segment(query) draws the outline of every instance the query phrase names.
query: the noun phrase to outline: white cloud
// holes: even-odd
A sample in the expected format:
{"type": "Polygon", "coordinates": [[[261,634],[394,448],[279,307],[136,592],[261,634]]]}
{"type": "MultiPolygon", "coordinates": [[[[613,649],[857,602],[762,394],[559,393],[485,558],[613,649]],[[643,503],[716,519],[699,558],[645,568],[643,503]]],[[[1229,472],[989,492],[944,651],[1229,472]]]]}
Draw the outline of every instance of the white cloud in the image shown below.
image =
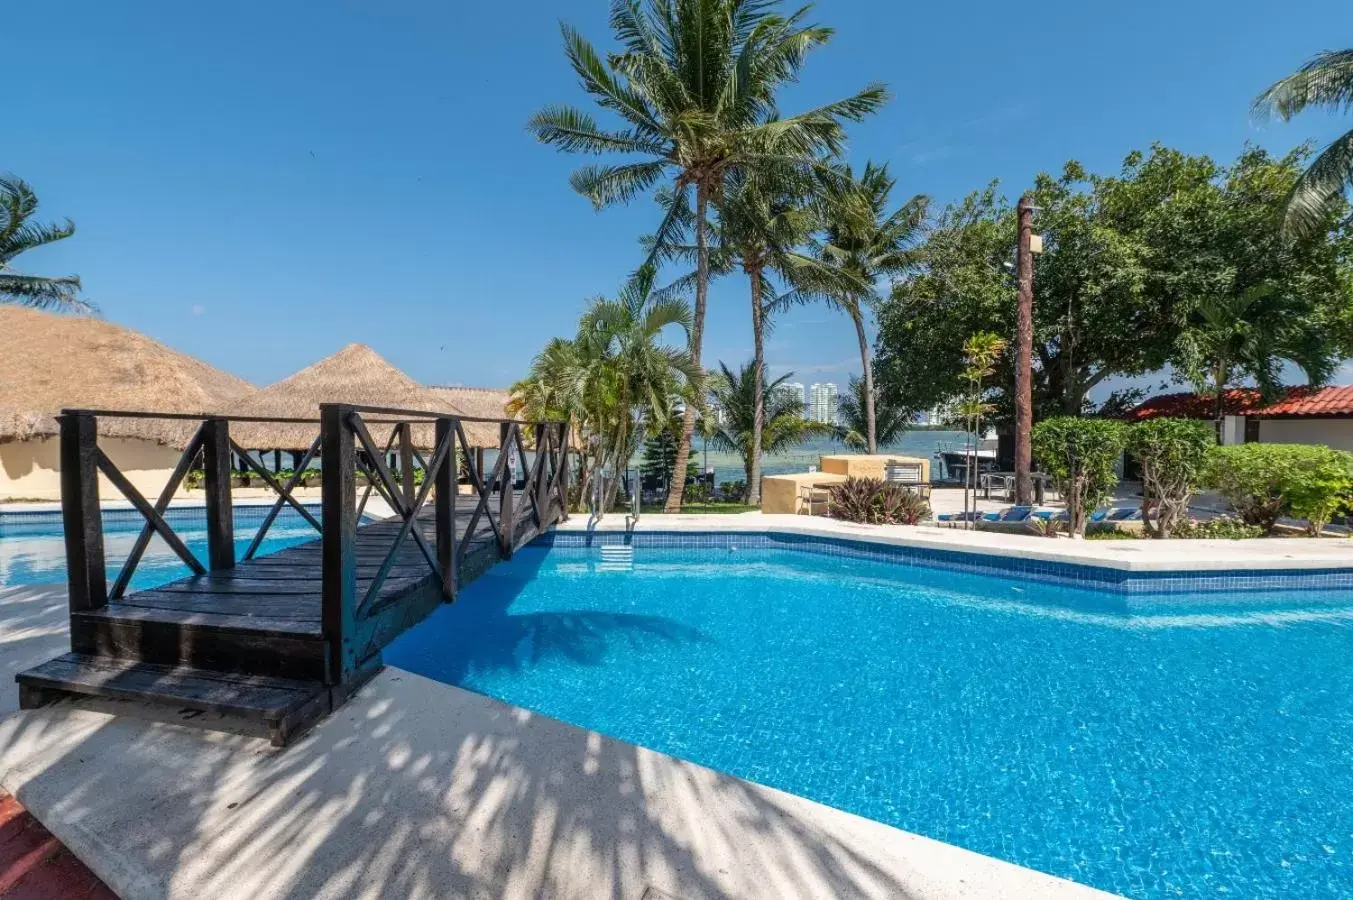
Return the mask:
{"type": "Polygon", "coordinates": [[[193,304],[191,307],[191,314],[195,316],[200,316],[204,314],[206,310],[205,306],[202,304],[193,304]]]}

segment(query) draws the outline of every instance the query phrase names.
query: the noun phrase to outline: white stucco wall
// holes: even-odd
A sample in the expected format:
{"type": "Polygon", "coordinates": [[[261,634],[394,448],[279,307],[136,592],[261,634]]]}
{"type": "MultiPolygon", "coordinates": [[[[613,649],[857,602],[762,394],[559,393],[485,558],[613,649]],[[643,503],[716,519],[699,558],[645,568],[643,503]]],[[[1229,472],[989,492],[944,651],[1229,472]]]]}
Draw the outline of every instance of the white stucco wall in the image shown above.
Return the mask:
{"type": "MultiPolygon", "coordinates": [[[[0,499],[20,499],[59,500],[61,495],[59,464],[59,439],[52,437],[27,441],[13,441],[0,444],[0,499]]],[[[180,455],[180,450],[139,439],[100,437],[99,445],[112,461],[142,494],[153,502],[169,479],[180,455]]],[[[99,490],[100,500],[121,500],[123,495],[100,474],[99,490]]]]}
{"type": "Polygon", "coordinates": [[[1353,419],[1273,419],[1261,421],[1259,427],[1259,439],[1261,443],[1323,444],[1337,449],[1353,451],[1353,419]]]}

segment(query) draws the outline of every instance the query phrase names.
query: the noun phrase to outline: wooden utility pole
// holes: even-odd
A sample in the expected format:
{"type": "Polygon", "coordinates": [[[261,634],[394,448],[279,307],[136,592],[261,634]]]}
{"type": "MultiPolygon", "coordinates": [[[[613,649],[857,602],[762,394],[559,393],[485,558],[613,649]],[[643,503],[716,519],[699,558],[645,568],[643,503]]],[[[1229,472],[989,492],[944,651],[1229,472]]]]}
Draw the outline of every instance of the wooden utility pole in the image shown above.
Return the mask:
{"type": "Polygon", "coordinates": [[[1017,281],[1017,320],[1014,399],[1015,421],[1014,462],[1016,503],[1020,505],[1031,504],[1033,495],[1031,472],[1032,388],[1033,278],[1032,229],[1033,206],[1029,195],[1023,195],[1017,204],[1018,232],[1016,267],[1017,281]]]}

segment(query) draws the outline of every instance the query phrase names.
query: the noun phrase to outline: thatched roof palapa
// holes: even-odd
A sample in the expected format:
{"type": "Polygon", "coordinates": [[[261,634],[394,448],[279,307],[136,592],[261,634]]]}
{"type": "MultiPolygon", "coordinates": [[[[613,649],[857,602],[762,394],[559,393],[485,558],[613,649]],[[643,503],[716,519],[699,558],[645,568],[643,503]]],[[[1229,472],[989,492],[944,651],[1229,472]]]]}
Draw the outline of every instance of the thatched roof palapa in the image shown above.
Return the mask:
{"type": "MultiPolygon", "coordinates": [[[[75,408],[184,413],[220,413],[255,389],[250,383],[175,350],[132,330],[98,318],[57,315],[13,306],[0,306],[0,332],[6,344],[0,355],[0,443],[56,435],[56,416],[63,408],[75,408]]],[[[182,448],[197,425],[179,420],[99,417],[99,432],[105,436],[139,438],[182,448]]]]}
{"type": "MultiPolygon", "coordinates": [[[[421,412],[478,415],[453,404],[442,389],[429,388],[415,381],[367,346],[353,343],[334,354],[252,394],[229,410],[231,415],[316,420],[316,424],[286,423],[232,423],[231,430],[239,445],[251,449],[306,450],[318,434],[319,405],[325,402],[413,410],[421,412]]],[[[466,422],[464,428],[471,446],[494,448],[499,446],[498,425],[466,422]]],[[[414,425],[414,443],[425,450],[435,444],[433,425],[414,425]]],[[[389,427],[371,427],[372,438],[383,445],[389,433],[389,427]]],[[[504,414],[501,405],[486,417],[502,418],[504,414]]],[[[376,420],[393,418],[374,414],[364,417],[376,420]]]]}

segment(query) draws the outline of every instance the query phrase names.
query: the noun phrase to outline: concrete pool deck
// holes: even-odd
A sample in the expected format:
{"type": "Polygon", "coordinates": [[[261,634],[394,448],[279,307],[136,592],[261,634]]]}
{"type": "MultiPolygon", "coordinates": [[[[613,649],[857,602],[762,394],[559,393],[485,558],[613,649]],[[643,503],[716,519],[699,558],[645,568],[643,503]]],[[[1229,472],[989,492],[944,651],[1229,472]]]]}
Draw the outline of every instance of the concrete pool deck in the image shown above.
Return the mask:
{"type": "MultiPolygon", "coordinates": [[[[943,898],[1105,898],[1102,892],[902,831],[389,667],[337,713],[292,747],[278,752],[259,739],[111,715],[71,703],[11,715],[0,723],[0,783],[125,900],[144,898],[347,897],[623,898],[627,900],[814,897],[943,898]]],[[[64,648],[64,591],[56,588],[0,588],[0,665],[9,673],[64,648]]],[[[16,690],[0,689],[1,709],[14,710],[16,690]]]]}
{"type": "MultiPolygon", "coordinates": [[[[1136,572],[1169,571],[1191,572],[1225,570],[1311,570],[1353,568],[1353,540],[1346,538],[1265,538],[1241,540],[1076,540],[930,526],[882,526],[862,525],[815,516],[751,513],[728,515],[643,515],[635,527],[635,531],[748,532],[778,532],[879,542],[885,544],[1094,566],[1136,572]]],[[[594,525],[594,529],[610,533],[626,531],[625,514],[613,512],[594,525]]],[[[587,517],[577,514],[555,528],[564,532],[587,532],[587,517]]]]}

